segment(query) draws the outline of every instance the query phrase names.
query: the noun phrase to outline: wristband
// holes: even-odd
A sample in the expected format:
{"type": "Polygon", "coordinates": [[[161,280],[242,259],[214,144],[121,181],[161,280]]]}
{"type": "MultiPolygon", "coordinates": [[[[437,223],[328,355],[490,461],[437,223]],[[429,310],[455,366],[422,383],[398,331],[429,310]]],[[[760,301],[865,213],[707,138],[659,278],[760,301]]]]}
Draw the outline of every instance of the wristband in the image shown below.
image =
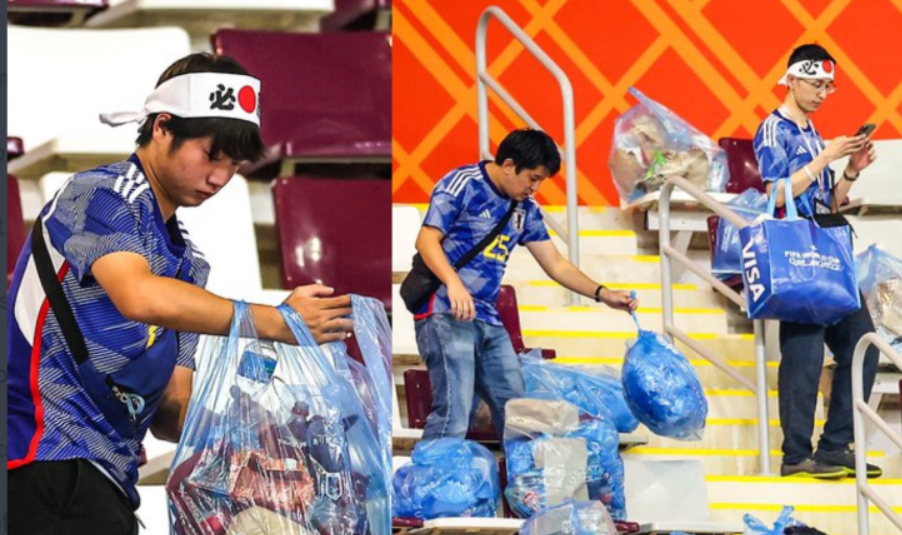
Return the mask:
{"type": "Polygon", "coordinates": [[[600,298],[601,291],[605,289],[604,285],[599,285],[596,290],[595,293],[594,298],[596,302],[601,302],[601,296],[600,298]]]}
{"type": "Polygon", "coordinates": [[[810,170],[808,165],[804,165],[804,169],[811,182],[813,183],[817,180],[810,170]]]}
{"type": "Polygon", "coordinates": [[[844,179],[850,182],[855,182],[860,176],[860,172],[856,174],[854,178],[850,177],[846,171],[844,171],[843,176],[844,179]]]}

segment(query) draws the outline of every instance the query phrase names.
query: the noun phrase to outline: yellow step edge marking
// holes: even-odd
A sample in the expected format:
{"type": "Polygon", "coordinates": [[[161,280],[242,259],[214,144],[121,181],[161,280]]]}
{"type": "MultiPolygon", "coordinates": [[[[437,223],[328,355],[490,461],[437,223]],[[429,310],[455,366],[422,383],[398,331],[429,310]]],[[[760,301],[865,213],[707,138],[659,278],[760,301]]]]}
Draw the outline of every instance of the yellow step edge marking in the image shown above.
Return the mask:
{"type": "MultiPolygon", "coordinates": [[[[775,483],[794,484],[798,483],[809,484],[843,484],[856,485],[856,478],[847,478],[836,480],[819,480],[812,478],[785,478],[777,476],[735,476],[707,475],[705,478],[707,482],[714,483],[724,482],[725,483],[740,483],[744,484],[753,483],[775,483]]],[[[880,478],[868,480],[868,485],[879,485],[902,486],[902,479],[887,479],[880,478]]]]}
{"type": "MultiPolygon", "coordinates": [[[[601,213],[605,211],[611,207],[599,206],[579,206],[578,209],[579,212],[587,211],[591,213],[601,213]]],[[[550,213],[559,213],[566,212],[567,207],[563,205],[543,205],[542,209],[550,213]]]]}
{"type": "MultiPolygon", "coordinates": [[[[605,283],[605,286],[612,289],[621,290],[656,290],[660,291],[662,288],[660,283],[640,283],[605,283]]],[[[557,282],[549,280],[533,280],[527,282],[527,285],[539,287],[551,287],[562,288],[557,282]]],[[[676,291],[695,291],[699,289],[697,285],[689,284],[674,284],[672,288],[676,291]]]]}
{"type": "MultiPolygon", "coordinates": [[[[589,338],[593,339],[602,338],[623,339],[636,338],[636,332],[614,332],[592,331],[566,331],[544,330],[523,330],[522,335],[529,337],[547,337],[570,338],[589,338]]],[[[716,340],[730,335],[719,334],[715,333],[688,333],[689,338],[695,340],[716,340]]],[[[749,339],[753,339],[753,335],[749,335],[749,339]]],[[[744,337],[748,335],[735,335],[744,337]]]]}
{"type": "MultiPolygon", "coordinates": [[[[770,511],[781,511],[784,506],[775,504],[723,503],[712,503],[708,506],[714,510],[747,510],[770,511]]],[[[857,513],[857,506],[853,505],[795,505],[794,510],[801,512],[844,513],[857,513]]],[[[875,505],[868,508],[870,512],[879,512],[878,508],[875,505]]],[[[895,512],[902,512],[902,507],[890,507],[895,512]]]]}
{"type": "MultiPolygon", "coordinates": [[[[584,357],[558,356],[554,361],[555,363],[572,365],[589,364],[615,364],[622,365],[624,357],[584,357]]],[[[756,363],[752,361],[748,361],[726,360],[727,364],[734,367],[755,367],[756,363]]],[[[713,363],[705,359],[691,358],[688,361],[695,366],[713,366],[713,363]]],[[[766,368],[779,368],[779,362],[766,362],[766,368]]]]}
{"type": "Polygon", "coordinates": [[[660,256],[656,255],[635,255],[630,258],[638,262],[653,263],[660,263],[660,256]]]}
{"type": "MultiPolygon", "coordinates": [[[[595,306],[579,306],[553,307],[541,305],[520,305],[518,308],[520,312],[584,312],[609,313],[614,312],[610,309],[601,305],[595,306]]],[[[675,308],[673,313],[680,314],[711,315],[725,315],[726,311],[722,309],[710,308],[675,308]]],[[[662,314],[662,308],[646,307],[640,307],[637,312],[641,314],[662,314]]]]}
{"type": "MultiPolygon", "coordinates": [[[[753,449],[698,449],[676,448],[664,448],[656,447],[638,446],[632,448],[627,452],[631,454],[658,455],[704,456],[755,456],[759,455],[759,450],[753,449]]],[[[884,453],[876,451],[869,451],[867,456],[880,458],[884,457],[884,453]]],[[[774,449],[770,451],[770,455],[779,457],[783,453],[779,450],[774,449]]]]}
{"type": "MultiPolygon", "coordinates": [[[[706,421],[706,425],[710,426],[719,425],[727,426],[740,425],[758,425],[758,419],[740,419],[718,418],[708,418],[706,421]]],[[[779,426],[780,424],[779,419],[770,419],[768,422],[770,426],[779,426]]],[[[826,420],[815,420],[815,426],[821,426],[825,425],[826,420]]]]}
{"type": "MultiPolygon", "coordinates": [[[[636,237],[636,232],[631,230],[579,230],[579,237],[636,237]]],[[[556,232],[550,229],[549,230],[549,236],[558,236],[556,232]]]]}

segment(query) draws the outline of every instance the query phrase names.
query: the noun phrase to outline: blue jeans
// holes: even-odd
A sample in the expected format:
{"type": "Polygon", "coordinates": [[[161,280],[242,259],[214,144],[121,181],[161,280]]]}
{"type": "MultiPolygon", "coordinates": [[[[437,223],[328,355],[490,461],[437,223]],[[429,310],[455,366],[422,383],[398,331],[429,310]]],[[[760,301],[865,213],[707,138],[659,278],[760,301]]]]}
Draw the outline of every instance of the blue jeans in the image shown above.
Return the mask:
{"type": "Polygon", "coordinates": [[[453,437],[464,438],[468,429],[475,391],[489,405],[499,436],[503,436],[505,405],[509,400],[522,397],[525,391],[520,363],[505,329],[479,320],[461,323],[448,314],[435,314],[416,322],[417,344],[428,370],[434,394],[432,411],[427,420],[423,439],[453,437]]]}

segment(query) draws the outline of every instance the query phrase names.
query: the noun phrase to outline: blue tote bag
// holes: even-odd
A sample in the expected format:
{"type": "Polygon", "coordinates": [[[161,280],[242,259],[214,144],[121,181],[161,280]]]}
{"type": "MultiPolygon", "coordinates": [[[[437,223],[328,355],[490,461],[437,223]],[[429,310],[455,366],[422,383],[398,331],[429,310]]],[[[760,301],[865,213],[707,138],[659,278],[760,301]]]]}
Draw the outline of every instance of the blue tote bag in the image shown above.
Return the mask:
{"type": "MultiPolygon", "coordinates": [[[[854,260],[850,226],[822,228],[810,220],[799,218],[792,194],[791,183],[787,178],[777,182],[776,187],[784,186],[787,216],[784,220],[768,219],[759,220],[739,231],[742,247],[742,273],[748,305],[749,319],[769,319],[817,325],[832,325],[861,307],[854,260]]],[[[772,214],[775,208],[776,192],[769,200],[768,212],[772,214]]]]}

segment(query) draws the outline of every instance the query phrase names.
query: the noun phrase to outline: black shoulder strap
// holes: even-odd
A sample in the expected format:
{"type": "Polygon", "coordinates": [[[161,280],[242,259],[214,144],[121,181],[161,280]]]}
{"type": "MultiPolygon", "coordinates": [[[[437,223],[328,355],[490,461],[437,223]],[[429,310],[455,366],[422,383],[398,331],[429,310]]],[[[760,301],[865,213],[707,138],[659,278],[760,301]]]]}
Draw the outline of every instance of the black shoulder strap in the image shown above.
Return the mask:
{"type": "Polygon", "coordinates": [[[64,293],[63,288],[52,262],[44,236],[42,220],[39,216],[32,230],[32,251],[37,271],[41,284],[71,352],[77,364],[87,361],[89,356],[84,337],[77,323],[69,302],[64,293]]]}
{"type": "Polygon", "coordinates": [[[493,240],[502,232],[509,222],[518,203],[512,199],[509,209],[496,226],[475,246],[454,264],[455,271],[458,271],[472,261],[478,253],[488,247],[493,240]]]}

